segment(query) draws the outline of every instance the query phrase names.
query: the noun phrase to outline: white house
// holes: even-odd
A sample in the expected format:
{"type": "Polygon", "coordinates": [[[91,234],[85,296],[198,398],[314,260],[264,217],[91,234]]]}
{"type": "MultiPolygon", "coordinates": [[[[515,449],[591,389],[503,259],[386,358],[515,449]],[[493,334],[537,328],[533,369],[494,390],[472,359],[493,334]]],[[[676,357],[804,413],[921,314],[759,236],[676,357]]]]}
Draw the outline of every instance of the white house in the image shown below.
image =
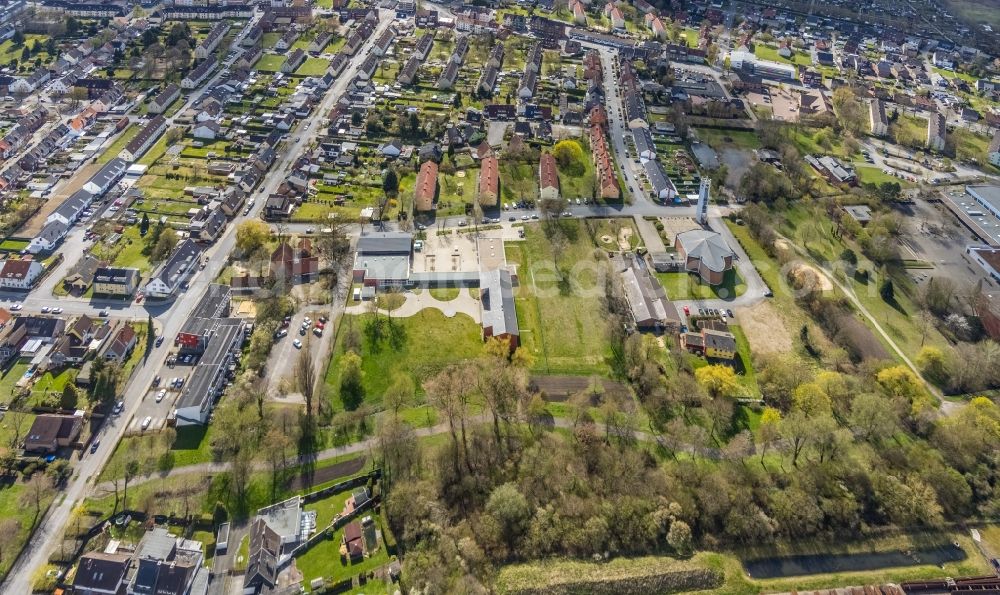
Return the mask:
{"type": "Polygon", "coordinates": [[[30,259],[9,259],[4,261],[0,270],[0,288],[9,289],[20,289],[25,290],[31,288],[34,282],[41,274],[43,270],[43,266],[37,261],[30,259]]]}
{"type": "Polygon", "coordinates": [[[214,121],[207,121],[194,128],[193,133],[194,138],[204,140],[214,140],[220,131],[220,127],[218,123],[214,121]]]}

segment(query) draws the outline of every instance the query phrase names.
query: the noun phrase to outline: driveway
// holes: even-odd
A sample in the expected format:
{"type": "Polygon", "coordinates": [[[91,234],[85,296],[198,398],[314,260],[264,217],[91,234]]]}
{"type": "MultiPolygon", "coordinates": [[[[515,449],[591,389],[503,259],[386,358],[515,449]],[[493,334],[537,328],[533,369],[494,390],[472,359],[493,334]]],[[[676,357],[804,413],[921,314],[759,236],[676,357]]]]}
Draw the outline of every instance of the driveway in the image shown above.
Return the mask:
{"type": "MultiPolygon", "coordinates": [[[[460,313],[466,314],[473,318],[477,323],[481,322],[479,299],[473,298],[467,288],[460,288],[458,298],[446,301],[437,300],[426,288],[417,293],[410,291],[404,292],[406,299],[402,306],[392,312],[392,317],[409,317],[414,315],[426,308],[435,308],[439,310],[447,317],[453,317],[460,313]]],[[[369,302],[355,302],[344,310],[346,314],[364,314],[370,311],[369,302]]],[[[388,312],[380,309],[381,313],[388,314],[388,312]]]]}

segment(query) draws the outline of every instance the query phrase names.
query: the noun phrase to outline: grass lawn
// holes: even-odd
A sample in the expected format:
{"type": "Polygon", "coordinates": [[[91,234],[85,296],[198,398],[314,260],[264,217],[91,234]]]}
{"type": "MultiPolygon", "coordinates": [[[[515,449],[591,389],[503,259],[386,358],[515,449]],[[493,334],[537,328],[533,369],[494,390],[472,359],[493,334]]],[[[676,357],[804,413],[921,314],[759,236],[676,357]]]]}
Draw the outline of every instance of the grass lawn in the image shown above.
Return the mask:
{"type": "Polygon", "coordinates": [[[735,337],[737,346],[737,355],[736,368],[740,375],[739,377],[742,385],[746,388],[749,394],[754,397],[759,398],[760,394],[755,372],[752,362],[752,356],[750,347],[747,339],[741,328],[737,325],[730,325],[729,329],[735,337]]]}
{"type": "Polygon", "coordinates": [[[718,298],[727,299],[741,295],[746,291],[745,281],[740,277],[734,268],[725,273],[723,281],[720,285],[714,286],[704,283],[698,275],[686,272],[655,273],[658,279],[666,291],[669,298],[674,300],[697,299],[711,299],[718,298]]]}
{"type": "Polygon", "coordinates": [[[16,432],[19,436],[19,440],[23,440],[35,419],[36,415],[32,413],[28,413],[12,411],[6,411],[0,421],[0,447],[5,448],[9,447],[16,432]]]}
{"type": "Polygon", "coordinates": [[[412,317],[393,319],[394,332],[383,331],[383,337],[376,340],[369,331],[372,315],[345,316],[338,331],[333,356],[326,378],[334,410],[342,410],[344,406],[339,396],[340,361],[345,351],[345,341],[352,328],[360,334],[363,380],[366,401],[379,403],[382,395],[393,380],[393,372],[401,372],[411,375],[419,387],[420,383],[450,363],[478,357],[483,352],[480,326],[463,313],[448,319],[439,309],[424,309],[412,317]]]}
{"type": "Polygon", "coordinates": [[[456,299],[460,293],[460,288],[450,287],[445,287],[441,288],[432,288],[428,290],[431,296],[440,301],[450,301],[456,299]]]}
{"type": "Polygon", "coordinates": [[[551,224],[558,225],[562,231],[555,232],[541,223],[525,225],[526,241],[506,244],[507,262],[516,263],[520,286],[516,290],[516,307],[522,347],[535,357],[535,370],[551,373],[590,374],[607,374],[609,370],[610,345],[605,332],[606,321],[600,300],[603,289],[603,270],[594,258],[594,245],[580,220],[560,220],[551,224]],[[554,252],[550,237],[552,233],[560,233],[566,238],[563,249],[554,252]]]}
{"type": "MultiPolygon", "coordinates": [[[[341,557],[340,552],[341,543],[343,538],[343,528],[333,533],[329,539],[322,540],[303,554],[295,558],[296,567],[303,573],[303,586],[307,587],[312,580],[319,577],[331,582],[338,582],[369,571],[388,563],[390,559],[384,544],[380,541],[377,549],[359,562],[352,563],[341,557]]],[[[386,526],[382,515],[376,517],[377,521],[376,525],[380,528],[386,526]]]]}
{"type": "MultiPolygon", "coordinates": [[[[16,536],[8,543],[4,544],[3,558],[0,562],[0,577],[4,577],[30,535],[35,518],[35,511],[33,505],[25,506],[21,504],[20,499],[25,487],[20,482],[0,488],[0,518],[7,519],[14,519],[19,524],[19,530],[16,536]]],[[[52,495],[50,491],[41,503],[40,516],[44,514],[52,500],[52,495]]]]}
{"type": "Polygon", "coordinates": [[[295,72],[296,75],[305,76],[323,76],[329,67],[329,61],[321,58],[308,57],[303,63],[295,72]]]}
{"type": "Polygon", "coordinates": [[[977,134],[965,128],[957,127],[954,131],[949,134],[949,144],[954,144],[955,158],[959,160],[971,160],[978,164],[990,167],[988,159],[988,149],[991,138],[977,134]]]}
{"type": "MultiPolygon", "coordinates": [[[[44,402],[47,395],[52,395],[57,400],[62,393],[66,385],[74,380],[79,370],[72,368],[67,368],[55,375],[49,370],[39,379],[35,383],[29,400],[33,403],[39,403],[44,402]]],[[[85,395],[81,395],[82,401],[85,401],[85,395]]],[[[83,403],[80,403],[82,409],[83,403]]]]}
{"type": "Polygon", "coordinates": [[[537,200],[538,196],[537,164],[514,164],[501,161],[499,169],[500,177],[501,202],[525,200],[537,200]]]}
{"type": "Polygon", "coordinates": [[[967,24],[974,25],[982,23],[988,23],[992,25],[995,31],[1000,25],[1000,12],[997,11],[996,5],[988,0],[946,0],[947,6],[965,20],[967,24]]]}
{"type": "Polygon", "coordinates": [[[92,252],[99,257],[113,256],[112,265],[119,267],[131,267],[138,268],[143,275],[151,270],[152,266],[147,256],[143,255],[144,241],[139,235],[138,226],[127,226],[124,231],[122,236],[114,246],[107,246],[103,243],[95,245],[92,252]]]}
{"type": "Polygon", "coordinates": [[[266,52],[254,66],[256,70],[264,72],[278,72],[285,60],[285,56],[277,54],[268,54],[266,52]]]}
{"type": "Polygon", "coordinates": [[[131,124],[95,161],[97,164],[103,164],[108,162],[118,156],[122,149],[140,132],[141,128],[138,124],[131,124]]]}
{"type": "Polygon", "coordinates": [[[578,198],[585,199],[594,197],[595,179],[595,171],[591,155],[589,148],[584,148],[584,172],[580,175],[571,175],[559,170],[560,195],[568,199],[574,199],[578,198]]]}
{"type": "Polygon", "coordinates": [[[732,147],[750,150],[760,148],[761,144],[756,132],[744,130],[724,130],[704,128],[697,128],[696,130],[699,138],[714,148],[718,149],[726,147],[732,147]]]}
{"type": "Polygon", "coordinates": [[[439,190],[437,210],[439,216],[465,214],[465,204],[470,204],[475,201],[478,188],[479,168],[471,168],[455,172],[453,175],[439,174],[439,190]]]}
{"type": "Polygon", "coordinates": [[[282,37],[282,33],[278,32],[271,32],[267,33],[264,33],[262,37],[262,47],[266,50],[274,48],[277,43],[282,37]]]}
{"type": "Polygon", "coordinates": [[[884,173],[883,170],[875,166],[867,165],[855,164],[854,168],[860,182],[878,184],[889,182],[895,182],[900,184],[902,188],[913,187],[912,183],[889,174],[884,173]]]}
{"type": "Polygon", "coordinates": [[[168,147],[167,144],[167,137],[169,136],[165,133],[137,162],[138,164],[150,166],[154,164],[158,159],[166,153],[168,147]]]}
{"type": "Polygon", "coordinates": [[[0,379],[0,403],[9,403],[12,399],[16,384],[28,369],[30,364],[23,362],[18,362],[8,369],[0,379]]]}
{"type": "Polygon", "coordinates": [[[894,139],[896,143],[904,146],[923,150],[925,143],[928,123],[926,119],[900,113],[895,121],[891,122],[889,126],[889,135],[894,139]]]}
{"type": "Polygon", "coordinates": [[[754,52],[757,57],[764,60],[787,64],[793,64],[805,66],[810,66],[812,62],[811,56],[806,52],[793,49],[791,58],[786,58],[780,55],[777,47],[769,46],[760,43],[755,44],[754,52]]]}
{"type": "Polygon", "coordinates": [[[210,447],[213,426],[182,426],[176,428],[175,438],[171,444],[165,444],[165,433],[150,433],[139,436],[129,436],[122,439],[109,462],[104,468],[98,481],[106,481],[123,476],[125,462],[130,459],[138,459],[140,463],[141,473],[149,473],[170,467],[182,467],[212,461],[212,453],[210,447]]]}

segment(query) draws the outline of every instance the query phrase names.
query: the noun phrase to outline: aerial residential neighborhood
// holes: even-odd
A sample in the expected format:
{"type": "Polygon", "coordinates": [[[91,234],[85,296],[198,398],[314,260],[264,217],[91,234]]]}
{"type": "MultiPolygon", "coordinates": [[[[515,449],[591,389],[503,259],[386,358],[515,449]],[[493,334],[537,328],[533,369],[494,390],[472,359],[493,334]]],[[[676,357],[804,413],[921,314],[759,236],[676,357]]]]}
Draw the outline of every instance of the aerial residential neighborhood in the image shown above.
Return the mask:
{"type": "Polygon", "coordinates": [[[950,593],[1000,590],[1000,140],[1000,5],[989,1],[836,2],[488,0],[482,2],[389,0],[0,2],[0,554],[0,593],[192,595],[323,593],[950,593]]]}

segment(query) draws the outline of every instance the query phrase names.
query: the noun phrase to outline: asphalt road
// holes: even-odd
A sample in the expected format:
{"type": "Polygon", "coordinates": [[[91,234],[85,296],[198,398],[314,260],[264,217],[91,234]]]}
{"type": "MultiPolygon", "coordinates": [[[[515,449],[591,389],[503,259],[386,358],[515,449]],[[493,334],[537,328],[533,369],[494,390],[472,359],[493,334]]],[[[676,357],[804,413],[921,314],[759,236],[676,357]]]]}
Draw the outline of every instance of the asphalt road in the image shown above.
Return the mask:
{"type": "MultiPolygon", "coordinates": [[[[91,493],[94,481],[111,456],[117,444],[126,431],[132,418],[142,413],[144,396],[148,394],[151,382],[163,366],[168,350],[162,347],[153,350],[148,359],[135,370],[124,391],[125,410],[122,415],[108,420],[98,433],[102,442],[95,453],[86,453],[74,469],[74,474],[41,521],[0,587],[2,593],[30,593],[32,573],[46,563],[50,553],[58,542],[74,507],[91,493]]],[[[198,302],[206,287],[218,277],[235,245],[235,230],[240,220],[257,216],[265,201],[259,200],[248,215],[237,218],[225,231],[219,241],[205,252],[208,262],[205,269],[194,274],[188,290],[182,293],[170,304],[157,304],[138,306],[121,306],[113,312],[117,316],[144,318],[154,310],[163,335],[174,337],[198,302]]],[[[276,190],[296,158],[311,140],[325,119],[325,115],[344,92],[374,41],[393,21],[393,12],[381,10],[377,29],[331,88],[313,116],[298,124],[293,134],[294,140],[286,147],[259,193],[264,197],[276,190]]],[[[95,307],[92,301],[52,298],[47,295],[30,298],[24,310],[31,312],[51,304],[64,308],[64,314],[94,313],[95,307]]],[[[216,75],[207,85],[212,84],[221,75],[216,75]]]]}

